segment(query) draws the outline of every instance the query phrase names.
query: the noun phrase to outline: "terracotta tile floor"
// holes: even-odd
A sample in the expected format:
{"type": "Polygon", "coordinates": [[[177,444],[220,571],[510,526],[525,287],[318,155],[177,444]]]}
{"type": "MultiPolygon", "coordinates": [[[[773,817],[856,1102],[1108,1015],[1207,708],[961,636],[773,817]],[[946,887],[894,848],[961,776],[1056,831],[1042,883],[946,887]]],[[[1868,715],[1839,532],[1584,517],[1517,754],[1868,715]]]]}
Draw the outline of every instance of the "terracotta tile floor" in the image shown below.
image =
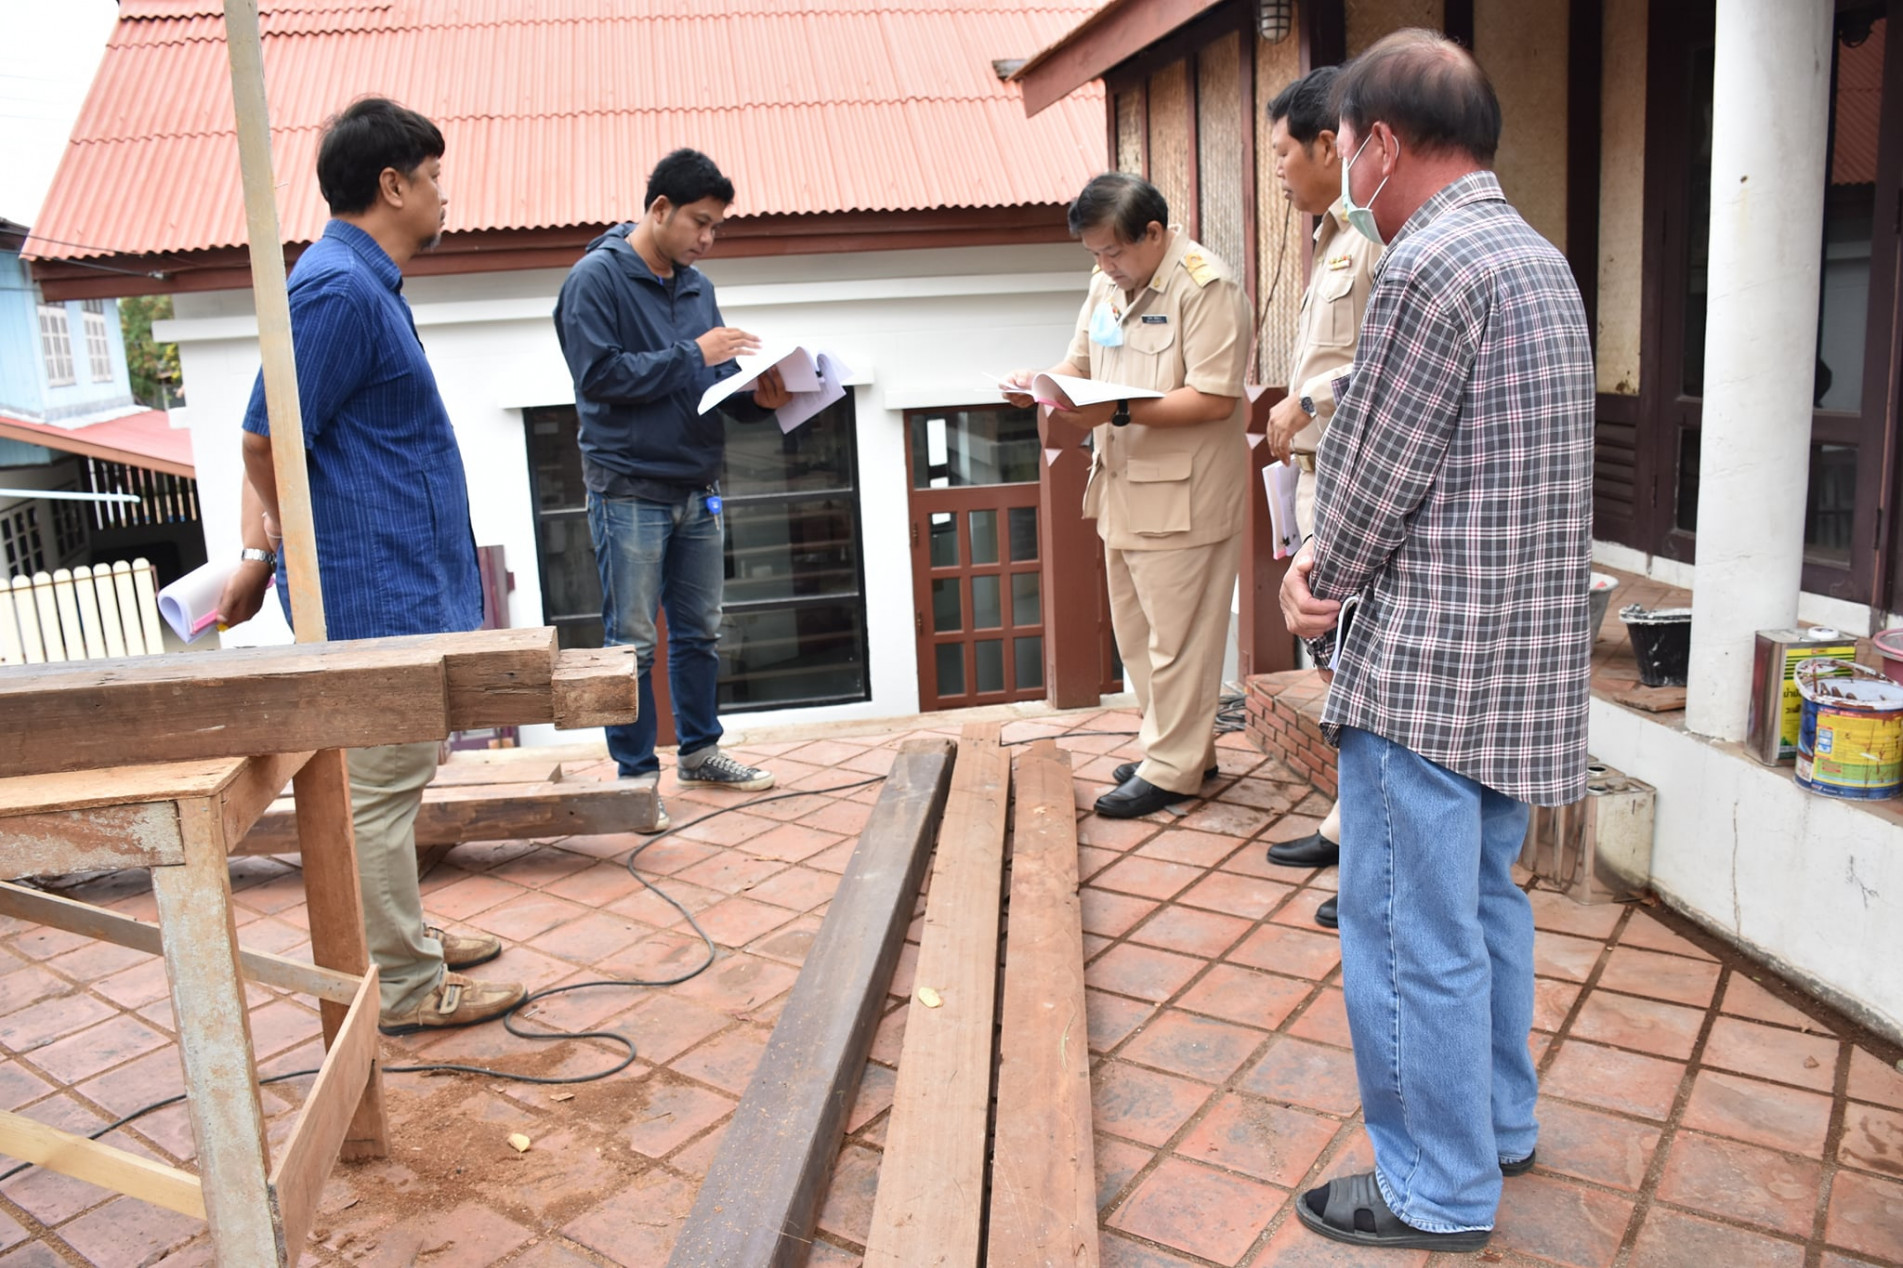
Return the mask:
{"type": "MultiPolygon", "coordinates": [[[[1076,761],[1104,1265],[1115,1268],[1203,1265],[1423,1265],[1424,1254],[1359,1253],[1314,1238],[1292,1216],[1301,1189],[1369,1163],[1340,993],[1337,941],[1310,921],[1335,877],[1267,866],[1264,844],[1310,831],[1324,801],[1234,734],[1221,741],[1222,778],[1189,814],[1118,823],[1084,813],[1131,744],[1136,717],[1113,709],[1011,722],[1007,740],[1056,735],[1076,761]]],[[[697,814],[747,798],[664,786],[678,830],[643,852],[639,866],[696,914],[721,947],[713,969],[677,987],[577,990],[534,1006],[526,1019],[554,1029],[620,1031],[638,1044],[639,1060],[616,1078],[559,1089],[466,1076],[388,1075],[393,1156],[333,1171],[304,1263],[449,1266],[662,1265],[798,970],[878,786],[837,787],[884,771],[899,732],[739,746],[796,788],[826,790],[689,825],[697,814]],[[517,1130],[535,1142],[525,1155],[504,1143],[517,1130]]],[[[1481,1262],[1589,1268],[1903,1265],[1903,1081],[1893,1048],[1855,1037],[1848,1023],[1666,915],[1641,907],[1584,908],[1536,891],[1540,975],[1534,1048],[1544,1077],[1539,1168],[1507,1183],[1498,1232],[1481,1262]]],[[[181,1089],[163,976],[151,960],[44,929],[6,922],[0,937],[0,1106],[87,1130],[181,1089]]],[[[613,836],[462,846],[427,873],[423,889],[433,918],[502,935],[508,950],[483,973],[551,986],[610,976],[675,977],[700,963],[701,947],[682,919],[620,866],[641,837],[613,836]]],[[[33,1168],[0,1181],[0,1265],[208,1263],[203,1224],[33,1168]]],[[[824,1207],[812,1264],[855,1264],[869,1223],[910,982],[910,955],[897,974],[824,1207]]],[[[491,1027],[383,1042],[388,1062],[475,1061],[548,1076],[604,1068],[620,1050],[597,1039],[530,1044],[491,1027]]],[[[243,940],[284,954],[308,955],[300,887],[287,862],[247,859],[232,870],[243,940]]],[[[266,1074],[314,1066],[318,1020],[308,1001],[255,990],[252,1028],[266,1074]]],[[[189,1166],[193,1149],[183,1106],[171,1106],[110,1135],[123,1148],[189,1166]]],[[[94,878],[72,893],[149,919],[153,902],[143,873],[94,878]]],[[[309,1077],[266,1091],[272,1139],[281,1142],[309,1077]]]]}

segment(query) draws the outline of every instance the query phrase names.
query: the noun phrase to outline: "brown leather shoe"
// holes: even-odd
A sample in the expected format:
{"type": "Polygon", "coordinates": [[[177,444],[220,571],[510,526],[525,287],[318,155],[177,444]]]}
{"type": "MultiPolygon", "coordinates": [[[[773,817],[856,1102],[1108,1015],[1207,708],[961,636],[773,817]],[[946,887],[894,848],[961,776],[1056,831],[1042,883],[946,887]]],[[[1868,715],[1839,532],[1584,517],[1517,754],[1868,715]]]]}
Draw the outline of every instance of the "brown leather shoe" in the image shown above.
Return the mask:
{"type": "Polygon", "coordinates": [[[426,935],[437,940],[441,944],[445,966],[450,970],[461,970],[485,963],[498,957],[502,950],[500,939],[490,935],[474,935],[451,932],[431,925],[425,929],[426,935]]]}
{"type": "Polygon", "coordinates": [[[418,1005],[404,1013],[380,1017],[379,1030],[386,1035],[405,1035],[426,1029],[462,1027],[492,1020],[520,1003],[525,997],[524,987],[516,983],[494,983],[469,978],[454,972],[446,972],[438,986],[424,997],[418,1005]]]}

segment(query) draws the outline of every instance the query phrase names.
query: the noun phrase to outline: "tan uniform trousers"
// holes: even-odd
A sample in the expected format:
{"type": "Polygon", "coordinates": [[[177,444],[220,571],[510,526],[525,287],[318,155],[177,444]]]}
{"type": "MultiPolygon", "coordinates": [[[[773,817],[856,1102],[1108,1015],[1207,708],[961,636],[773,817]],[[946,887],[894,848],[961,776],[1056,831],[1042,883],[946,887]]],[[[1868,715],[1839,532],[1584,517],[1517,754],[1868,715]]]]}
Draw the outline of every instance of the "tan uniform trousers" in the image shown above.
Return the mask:
{"type": "Polygon", "coordinates": [[[1177,550],[1105,550],[1113,628],[1128,682],[1143,713],[1139,741],[1146,753],[1137,775],[1155,787],[1192,795],[1201,788],[1204,770],[1215,763],[1214,727],[1229,629],[1230,604],[1236,580],[1241,537],[1239,533],[1217,543],[1177,550]]]}
{"type": "Polygon", "coordinates": [[[347,754],[358,867],[368,949],[380,975],[380,1008],[384,1016],[411,1010],[440,982],[444,969],[441,944],[426,934],[419,887],[414,828],[424,789],[437,771],[439,746],[436,741],[349,750],[347,754]]]}

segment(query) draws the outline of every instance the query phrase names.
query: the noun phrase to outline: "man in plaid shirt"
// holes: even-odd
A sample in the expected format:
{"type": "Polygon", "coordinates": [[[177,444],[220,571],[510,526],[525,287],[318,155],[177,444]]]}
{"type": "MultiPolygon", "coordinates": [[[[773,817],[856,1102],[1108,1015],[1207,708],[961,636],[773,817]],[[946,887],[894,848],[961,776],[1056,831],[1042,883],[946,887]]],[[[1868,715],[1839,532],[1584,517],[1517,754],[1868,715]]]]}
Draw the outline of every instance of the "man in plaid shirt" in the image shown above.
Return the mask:
{"type": "Polygon", "coordinates": [[[1375,1171],[1332,1181],[1298,1201],[1297,1216],[1322,1235],[1362,1245],[1470,1250],[1486,1244],[1506,1176],[1533,1165],[1537,1078],[1526,1047],[1533,1009],[1532,908],[1511,877],[1532,804],[1561,805],[1584,796],[1589,682],[1588,596],[1595,374],[1584,311],[1566,260],[1509,206],[1490,167],[1500,129],[1500,107],[1483,70],[1459,47],[1431,32],[1401,31],[1374,45],[1343,72],[1336,89],[1349,223],[1389,245],[1377,268],[1352,379],[1337,386],[1338,410],[1321,448],[1316,534],[1297,556],[1282,589],[1284,615],[1334,673],[1322,724],[1340,748],[1343,837],[1340,913],[1344,987],[1375,1171]]]}

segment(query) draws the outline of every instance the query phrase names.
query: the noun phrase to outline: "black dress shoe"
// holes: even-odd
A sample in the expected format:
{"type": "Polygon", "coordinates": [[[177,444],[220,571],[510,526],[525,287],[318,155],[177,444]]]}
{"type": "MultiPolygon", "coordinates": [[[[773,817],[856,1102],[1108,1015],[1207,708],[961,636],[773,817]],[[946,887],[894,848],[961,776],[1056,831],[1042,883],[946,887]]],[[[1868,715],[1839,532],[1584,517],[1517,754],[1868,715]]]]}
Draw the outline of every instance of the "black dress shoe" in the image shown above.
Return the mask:
{"type": "Polygon", "coordinates": [[[1301,838],[1271,845],[1266,853],[1268,862],[1276,865],[1309,868],[1323,868],[1337,865],[1340,857],[1339,843],[1328,840],[1318,831],[1301,838]]]}
{"type": "Polygon", "coordinates": [[[1174,792],[1151,784],[1134,774],[1115,789],[1099,797],[1094,808],[1098,815],[1110,818],[1136,818],[1155,812],[1175,803],[1191,799],[1192,794],[1174,792]]]}
{"type": "Polygon", "coordinates": [[[1317,908],[1314,914],[1315,921],[1319,926],[1333,930],[1338,929],[1338,897],[1330,897],[1317,908]]]}
{"type": "Polygon", "coordinates": [[[1537,1156],[1536,1151],[1522,1159],[1509,1161],[1503,1159],[1500,1163],[1500,1170],[1505,1177],[1515,1177],[1525,1174],[1531,1170],[1536,1163],[1537,1156]]]}
{"type": "MultiPolygon", "coordinates": [[[[1113,781],[1119,785],[1125,784],[1136,774],[1140,764],[1139,762],[1127,762],[1113,769],[1113,781]]],[[[1216,778],[1220,773],[1219,766],[1211,766],[1204,771],[1202,778],[1206,781],[1216,778]]]]}

